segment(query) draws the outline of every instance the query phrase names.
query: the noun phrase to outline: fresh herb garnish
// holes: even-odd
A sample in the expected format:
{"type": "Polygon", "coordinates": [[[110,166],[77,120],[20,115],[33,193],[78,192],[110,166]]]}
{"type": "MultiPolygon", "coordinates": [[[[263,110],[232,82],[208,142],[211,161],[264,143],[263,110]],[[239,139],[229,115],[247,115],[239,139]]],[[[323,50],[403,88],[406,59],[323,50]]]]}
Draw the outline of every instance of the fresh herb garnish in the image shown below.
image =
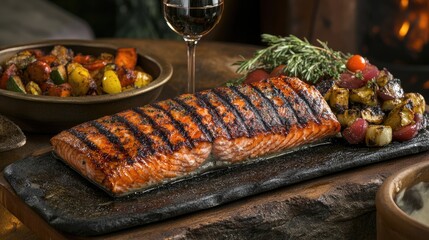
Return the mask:
{"type": "Polygon", "coordinates": [[[350,55],[339,51],[335,51],[328,47],[327,43],[317,40],[320,46],[316,46],[309,43],[307,39],[302,40],[292,34],[286,37],[280,37],[268,34],[262,34],[262,42],[267,43],[268,47],[257,51],[251,59],[236,62],[234,65],[238,65],[237,73],[245,74],[244,76],[230,81],[227,85],[237,85],[244,81],[246,73],[258,68],[262,68],[269,71],[282,64],[287,65],[284,69],[285,74],[292,77],[298,77],[308,82],[315,83],[319,80],[329,78],[338,79],[341,73],[346,70],[345,64],[350,55]]]}

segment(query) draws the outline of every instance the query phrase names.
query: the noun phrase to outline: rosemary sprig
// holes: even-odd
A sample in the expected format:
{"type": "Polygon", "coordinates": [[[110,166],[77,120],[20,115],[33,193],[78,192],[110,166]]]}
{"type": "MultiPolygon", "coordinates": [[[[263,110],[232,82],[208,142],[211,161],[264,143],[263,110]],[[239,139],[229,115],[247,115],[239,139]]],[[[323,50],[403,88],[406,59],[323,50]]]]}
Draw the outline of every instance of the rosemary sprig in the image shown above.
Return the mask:
{"type": "Polygon", "coordinates": [[[284,71],[286,75],[291,76],[298,77],[308,82],[315,83],[322,79],[331,78],[338,79],[341,73],[346,69],[345,64],[350,55],[339,51],[335,51],[328,47],[327,43],[317,40],[320,46],[316,46],[309,43],[307,39],[302,40],[292,34],[286,37],[280,37],[268,34],[262,34],[262,42],[267,43],[268,47],[257,51],[253,58],[233,63],[239,66],[236,72],[245,75],[229,82],[228,85],[235,85],[240,83],[244,80],[247,73],[258,68],[263,68],[269,72],[277,66],[282,64],[286,65],[284,71]]]}

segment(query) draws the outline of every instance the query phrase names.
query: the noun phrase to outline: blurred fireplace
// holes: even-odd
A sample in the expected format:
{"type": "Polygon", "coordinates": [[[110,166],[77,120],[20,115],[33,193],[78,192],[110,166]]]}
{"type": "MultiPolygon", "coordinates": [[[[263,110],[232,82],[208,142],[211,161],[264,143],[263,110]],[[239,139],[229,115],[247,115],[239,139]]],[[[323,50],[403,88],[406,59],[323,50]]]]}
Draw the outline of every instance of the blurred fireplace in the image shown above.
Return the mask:
{"type": "Polygon", "coordinates": [[[429,101],[429,0],[387,0],[382,1],[364,1],[360,11],[367,13],[366,24],[361,26],[362,38],[360,48],[367,57],[374,62],[389,69],[397,78],[401,79],[405,90],[423,93],[425,97],[429,101]]]}
{"type": "Polygon", "coordinates": [[[362,54],[381,68],[385,67],[389,69],[395,77],[400,78],[406,92],[421,92],[429,101],[429,0],[305,0],[261,0],[261,32],[282,35],[292,34],[305,38],[314,43],[319,39],[327,43],[331,48],[345,52],[362,54]]]}

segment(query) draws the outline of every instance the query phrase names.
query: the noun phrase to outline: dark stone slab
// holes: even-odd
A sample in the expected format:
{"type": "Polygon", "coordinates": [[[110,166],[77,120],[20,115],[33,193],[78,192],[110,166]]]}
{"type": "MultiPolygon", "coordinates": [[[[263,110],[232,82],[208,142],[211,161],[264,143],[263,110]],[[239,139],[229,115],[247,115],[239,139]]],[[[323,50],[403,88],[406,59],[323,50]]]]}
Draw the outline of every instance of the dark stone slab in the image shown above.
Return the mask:
{"type": "Polygon", "coordinates": [[[99,235],[163,220],[177,216],[216,206],[253,195],[318,177],[407,155],[429,150],[429,133],[425,130],[417,138],[405,143],[393,143],[383,148],[368,148],[360,146],[352,146],[339,142],[305,149],[270,159],[209,172],[193,178],[166,185],[148,192],[121,198],[112,198],[77,174],[61,162],[57,160],[49,153],[23,159],[12,164],[5,168],[4,175],[19,196],[48,222],[57,229],[76,235],[99,235]]]}

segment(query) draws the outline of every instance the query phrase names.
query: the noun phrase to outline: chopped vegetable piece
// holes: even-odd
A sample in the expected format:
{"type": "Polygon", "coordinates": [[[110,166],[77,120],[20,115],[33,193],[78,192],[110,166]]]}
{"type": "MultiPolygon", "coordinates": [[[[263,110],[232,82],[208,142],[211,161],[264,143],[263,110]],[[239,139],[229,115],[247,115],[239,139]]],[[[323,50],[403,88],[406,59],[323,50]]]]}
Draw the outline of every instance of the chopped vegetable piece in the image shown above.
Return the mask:
{"type": "Polygon", "coordinates": [[[348,143],[353,144],[358,144],[364,141],[365,139],[366,133],[368,126],[368,122],[365,120],[361,118],[357,118],[351,125],[343,130],[342,135],[346,140],[348,143]]]}
{"type": "Polygon", "coordinates": [[[120,67],[116,72],[119,79],[122,87],[125,88],[133,85],[135,81],[136,77],[135,72],[124,67],[120,67]]]}
{"type": "Polygon", "coordinates": [[[393,130],[397,130],[401,127],[408,125],[414,121],[414,114],[415,114],[412,108],[411,104],[407,104],[407,102],[403,102],[402,104],[396,107],[391,111],[390,111],[388,115],[384,121],[384,125],[390,126],[393,130]]]}
{"type": "Polygon", "coordinates": [[[7,80],[7,84],[6,89],[9,90],[22,93],[26,93],[25,88],[20,77],[16,75],[12,76],[10,76],[8,82],[7,80]]]}
{"type": "Polygon", "coordinates": [[[18,70],[16,65],[14,64],[12,64],[8,66],[3,73],[1,78],[0,81],[0,88],[2,89],[6,89],[8,80],[11,76],[16,75],[16,74],[18,70]]]}
{"type": "Polygon", "coordinates": [[[137,53],[135,48],[118,48],[114,62],[119,67],[124,67],[130,70],[134,70],[135,67],[137,63],[137,53]]]}
{"type": "Polygon", "coordinates": [[[28,74],[29,80],[33,81],[37,83],[41,83],[46,81],[50,78],[51,68],[49,64],[45,62],[41,61],[36,61],[30,64],[29,64],[26,70],[26,71],[28,74]]]}
{"type": "Polygon", "coordinates": [[[415,137],[418,133],[418,125],[417,123],[413,123],[399,128],[394,131],[393,130],[392,136],[393,140],[397,141],[402,142],[410,140],[415,137]]]}
{"type": "Polygon", "coordinates": [[[30,83],[29,81],[25,87],[26,92],[33,95],[42,95],[42,91],[38,84],[32,81],[30,81],[30,83]]]}
{"type": "Polygon", "coordinates": [[[337,114],[337,118],[340,123],[343,127],[347,127],[357,120],[355,119],[361,118],[361,111],[358,109],[348,109],[341,113],[337,114]]]}
{"type": "Polygon", "coordinates": [[[364,86],[367,82],[357,76],[356,75],[349,72],[345,72],[341,74],[339,80],[337,81],[337,85],[340,87],[350,89],[356,89],[364,86]]]}
{"type": "Polygon", "coordinates": [[[338,112],[342,112],[347,109],[348,109],[349,103],[349,90],[344,88],[339,88],[337,87],[333,89],[329,100],[329,104],[333,110],[338,112]]]}
{"type": "Polygon", "coordinates": [[[36,59],[39,61],[44,62],[50,65],[51,64],[57,60],[57,57],[52,55],[45,55],[47,56],[42,56],[36,59]]]}
{"type": "Polygon", "coordinates": [[[387,112],[392,110],[396,107],[402,104],[402,99],[396,98],[398,99],[387,100],[383,101],[382,105],[381,106],[382,111],[383,111],[387,112]]]}
{"type": "Polygon", "coordinates": [[[107,70],[104,74],[103,80],[102,81],[103,91],[110,94],[117,93],[121,92],[122,90],[121,84],[117,75],[114,71],[110,70],[107,70]]]}
{"type": "Polygon", "coordinates": [[[66,82],[67,82],[67,74],[66,69],[64,65],[60,65],[52,69],[50,76],[54,83],[58,85],[62,84],[66,82]]]}
{"type": "Polygon", "coordinates": [[[70,84],[68,83],[64,83],[60,85],[55,85],[51,86],[48,90],[48,95],[50,96],[67,97],[71,96],[72,94],[72,88],[70,84]]]}
{"type": "Polygon", "coordinates": [[[421,94],[417,93],[408,93],[404,95],[405,102],[406,101],[407,101],[411,102],[412,108],[412,109],[414,112],[415,113],[423,114],[425,111],[425,107],[426,105],[424,97],[421,94]]]}
{"type": "Polygon", "coordinates": [[[69,74],[68,79],[69,82],[72,87],[72,92],[73,96],[81,96],[86,95],[90,87],[91,77],[91,76],[88,70],[81,66],[78,66],[69,74]]]}
{"type": "Polygon", "coordinates": [[[378,76],[379,72],[378,68],[375,66],[371,64],[367,63],[366,67],[362,70],[362,78],[367,82],[371,80],[376,78],[378,76]]]}
{"type": "Polygon", "coordinates": [[[366,132],[365,138],[365,142],[367,146],[372,147],[380,147],[388,145],[392,140],[392,129],[390,126],[380,125],[369,125],[366,132]]]}
{"type": "Polygon", "coordinates": [[[136,78],[134,83],[134,87],[136,88],[140,88],[145,86],[149,84],[152,80],[152,76],[145,72],[141,71],[135,71],[136,73],[136,78]]]}
{"type": "Polygon", "coordinates": [[[385,114],[381,109],[381,107],[377,105],[377,106],[368,107],[364,109],[361,110],[361,112],[362,118],[369,122],[371,124],[380,124],[383,122],[385,114]]]}
{"type": "Polygon", "coordinates": [[[372,84],[368,84],[363,87],[356,89],[354,89],[350,90],[350,100],[351,102],[360,103],[369,106],[375,106],[378,104],[378,100],[375,88],[372,84]]]}

